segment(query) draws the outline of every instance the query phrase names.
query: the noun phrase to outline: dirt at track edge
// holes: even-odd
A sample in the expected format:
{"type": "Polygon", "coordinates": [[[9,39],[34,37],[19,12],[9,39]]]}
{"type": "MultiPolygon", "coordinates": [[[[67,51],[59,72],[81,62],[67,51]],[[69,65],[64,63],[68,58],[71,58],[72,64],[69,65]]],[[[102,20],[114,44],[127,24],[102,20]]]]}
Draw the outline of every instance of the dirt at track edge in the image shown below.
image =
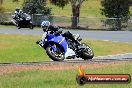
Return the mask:
{"type": "Polygon", "coordinates": [[[73,69],[77,69],[77,67],[81,65],[85,68],[93,68],[93,69],[102,67],[106,66],[117,65],[129,63],[132,63],[132,61],[112,61],[108,62],[108,61],[106,62],[94,62],[80,63],[69,63],[71,64],[67,63],[52,64],[39,64],[25,65],[14,65],[16,64],[11,65],[7,65],[3,66],[5,65],[0,66],[0,74],[4,74],[8,73],[21,71],[34,70],[66,70],[73,69]]]}

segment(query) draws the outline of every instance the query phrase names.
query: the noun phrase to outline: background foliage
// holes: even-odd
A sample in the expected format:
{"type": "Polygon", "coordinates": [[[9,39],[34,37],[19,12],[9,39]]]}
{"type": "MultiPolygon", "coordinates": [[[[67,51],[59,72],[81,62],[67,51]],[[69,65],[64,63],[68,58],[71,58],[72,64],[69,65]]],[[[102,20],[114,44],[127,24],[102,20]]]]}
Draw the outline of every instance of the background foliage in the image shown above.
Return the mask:
{"type": "Polygon", "coordinates": [[[23,9],[25,12],[32,14],[39,14],[50,15],[51,13],[51,8],[50,8],[45,5],[47,5],[46,1],[48,0],[31,0],[31,1],[27,3],[28,2],[24,2],[23,9]]]}

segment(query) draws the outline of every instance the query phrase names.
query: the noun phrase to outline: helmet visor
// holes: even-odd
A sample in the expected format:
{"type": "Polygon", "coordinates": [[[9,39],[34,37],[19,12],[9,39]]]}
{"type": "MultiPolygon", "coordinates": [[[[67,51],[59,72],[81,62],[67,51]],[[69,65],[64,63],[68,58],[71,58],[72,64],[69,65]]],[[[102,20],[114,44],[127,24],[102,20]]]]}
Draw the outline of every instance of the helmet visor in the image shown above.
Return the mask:
{"type": "Polygon", "coordinates": [[[48,29],[48,26],[42,26],[44,32],[45,31],[48,29]]]}

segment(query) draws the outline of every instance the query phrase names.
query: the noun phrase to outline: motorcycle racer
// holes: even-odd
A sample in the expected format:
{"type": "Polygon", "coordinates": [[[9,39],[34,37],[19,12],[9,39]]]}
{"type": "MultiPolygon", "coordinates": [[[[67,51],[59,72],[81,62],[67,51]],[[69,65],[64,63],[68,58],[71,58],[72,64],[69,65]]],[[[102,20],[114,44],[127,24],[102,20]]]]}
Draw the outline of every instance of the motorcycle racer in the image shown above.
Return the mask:
{"type": "Polygon", "coordinates": [[[50,58],[54,61],[63,61],[65,59],[74,59],[79,57],[85,60],[90,59],[92,59],[94,55],[93,51],[92,50],[87,44],[83,43],[81,43],[80,37],[77,36],[79,35],[76,35],[72,34],[68,31],[64,33],[63,34],[59,27],[51,25],[49,21],[44,21],[41,23],[41,27],[42,27],[44,32],[42,37],[41,40],[36,42],[41,48],[45,49],[47,54],[49,57],[50,58]]]}
{"type": "MultiPolygon", "coordinates": [[[[44,33],[42,37],[42,40],[40,41],[35,42],[38,44],[40,44],[40,46],[43,46],[45,39],[46,36],[48,32],[53,33],[57,33],[59,31],[59,27],[52,25],[51,24],[49,21],[43,21],[41,24],[41,28],[43,28],[44,33]]],[[[68,31],[63,34],[61,35],[67,38],[72,40],[73,42],[78,43],[77,40],[78,36],[79,37],[78,33],[76,36],[74,33],[74,35],[68,31]]]]}

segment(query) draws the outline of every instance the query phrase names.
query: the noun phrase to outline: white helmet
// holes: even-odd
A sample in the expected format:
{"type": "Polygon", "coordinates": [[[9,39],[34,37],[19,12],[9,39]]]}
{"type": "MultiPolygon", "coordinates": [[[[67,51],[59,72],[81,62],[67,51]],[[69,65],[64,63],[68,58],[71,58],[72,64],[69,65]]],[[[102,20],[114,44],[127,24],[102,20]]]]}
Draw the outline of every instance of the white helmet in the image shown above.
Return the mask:
{"type": "Polygon", "coordinates": [[[41,27],[47,26],[47,28],[50,24],[50,22],[48,21],[44,21],[41,23],[41,27]]]}
{"type": "Polygon", "coordinates": [[[50,26],[50,22],[48,21],[44,21],[41,23],[41,27],[43,28],[43,31],[47,31],[45,30],[50,26]]]}
{"type": "Polygon", "coordinates": [[[23,11],[21,10],[19,10],[19,14],[23,14],[23,11]]]}

